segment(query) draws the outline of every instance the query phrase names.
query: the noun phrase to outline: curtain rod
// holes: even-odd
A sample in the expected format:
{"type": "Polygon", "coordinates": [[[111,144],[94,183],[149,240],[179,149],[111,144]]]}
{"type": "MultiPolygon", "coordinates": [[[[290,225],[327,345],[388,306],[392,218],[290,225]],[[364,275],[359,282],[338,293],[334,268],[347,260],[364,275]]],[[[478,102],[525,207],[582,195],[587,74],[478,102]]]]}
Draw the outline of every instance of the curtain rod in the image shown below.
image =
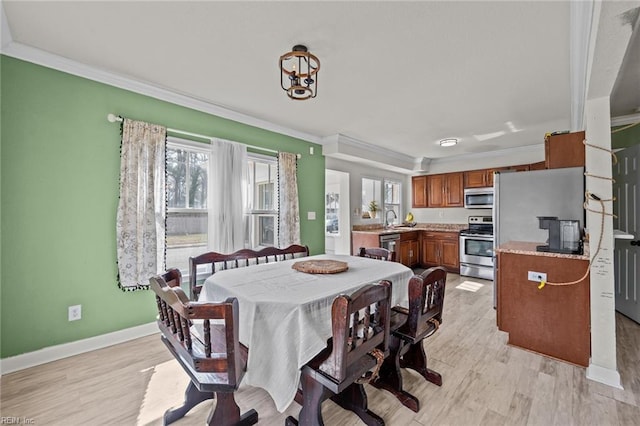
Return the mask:
{"type": "MultiPolygon", "coordinates": [[[[209,139],[207,140],[215,139],[215,137],[209,136],[171,128],[166,128],[167,132],[204,139],[209,139]]],[[[112,123],[117,122],[123,122],[123,117],[115,115],[116,114],[109,113],[107,117],[108,121],[112,123]]],[[[278,151],[246,144],[243,144],[250,148],[265,152],[274,153],[278,154],[278,151]]],[[[297,159],[301,158],[301,154],[297,154],[297,159]]]]}

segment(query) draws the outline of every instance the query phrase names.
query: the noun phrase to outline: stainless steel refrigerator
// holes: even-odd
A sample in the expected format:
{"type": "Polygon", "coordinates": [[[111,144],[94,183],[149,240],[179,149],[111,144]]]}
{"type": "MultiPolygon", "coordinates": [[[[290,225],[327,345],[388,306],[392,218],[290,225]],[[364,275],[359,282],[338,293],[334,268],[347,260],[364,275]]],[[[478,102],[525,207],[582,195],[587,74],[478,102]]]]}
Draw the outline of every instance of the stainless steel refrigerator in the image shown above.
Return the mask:
{"type": "MultiPolygon", "coordinates": [[[[579,220],[581,231],[584,225],[584,169],[580,167],[541,170],[525,172],[500,172],[495,174],[494,181],[494,198],[493,213],[494,235],[494,254],[497,247],[509,241],[521,241],[545,243],[548,238],[548,230],[540,229],[538,216],[555,216],[559,219],[579,220]]],[[[498,262],[494,258],[494,308],[496,304],[496,289],[498,284],[496,266],[498,262]]]]}

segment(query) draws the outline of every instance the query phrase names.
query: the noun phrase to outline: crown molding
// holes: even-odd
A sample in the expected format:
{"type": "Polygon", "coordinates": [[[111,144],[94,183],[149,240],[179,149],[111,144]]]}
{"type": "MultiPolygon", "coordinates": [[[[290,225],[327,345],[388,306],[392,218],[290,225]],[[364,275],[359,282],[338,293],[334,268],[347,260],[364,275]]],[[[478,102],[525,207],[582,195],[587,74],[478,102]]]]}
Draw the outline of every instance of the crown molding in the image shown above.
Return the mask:
{"type": "Polygon", "coordinates": [[[404,174],[410,174],[417,171],[423,171],[428,168],[430,159],[424,158],[418,158],[404,154],[364,142],[342,134],[336,134],[322,139],[323,151],[324,156],[352,162],[370,165],[382,169],[404,174]]]}
{"type": "Polygon", "coordinates": [[[318,144],[322,144],[322,139],[315,135],[299,131],[235,111],[189,96],[182,94],[157,86],[77,62],[45,51],[12,41],[4,43],[5,23],[6,17],[2,13],[2,28],[3,44],[0,52],[5,55],[87,79],[130,91],[181,106],[207,113],[244,124],[318,144]]]}
{"type": "Polygon", "coordinates": [[[508,148],[485,152],[469,153],[458,155],[433,159],[431,164],[442,164],[465,161],[468,160],[473,161],[485,158],[492,158],[513,155],[523,153],[535,152],[539,151],[541,147],[544,148],[544,144],[533,144],[535,145],[530,145],[508,148]]]}

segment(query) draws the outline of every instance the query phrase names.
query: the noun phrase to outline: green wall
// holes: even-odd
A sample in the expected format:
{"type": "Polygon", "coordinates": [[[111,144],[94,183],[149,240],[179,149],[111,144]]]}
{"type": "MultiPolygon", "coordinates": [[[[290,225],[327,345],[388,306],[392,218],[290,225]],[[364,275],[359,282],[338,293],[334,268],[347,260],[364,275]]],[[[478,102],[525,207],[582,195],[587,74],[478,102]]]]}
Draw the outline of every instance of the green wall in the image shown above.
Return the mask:
{"type": "Polygon", "coordinates": [[[612,134],[612,140],[611,144],[614,149],[622,148],[626,148],[635,145],[640,144],[640,125],[631,126],[625,125],[612,128],[612,132],[618,130],[618,132],[612,134]]]}
{"type": "Polygon", "coordinates": [[[315,254],[324,252],[324,157],[308,155],[310,146],[321,152],[319,145],[246,125],[8,57],[1,56],[1,111],[0,123],[1,201],[1,358],[12,356],[51,346],[148,323],[155,319],[155,303],[149,291],[123,292],[116,284],[115,220],[118,195],[120,126],[105,119],[109,113],[268,148],[304,154],[298,163],[302,242],[315,254]],[[82,304],[82,320],[67,322],[67,306],[82,304]],[[306,211],[316,211],[318,218],[315,222],[306,220],[306,211]]]}

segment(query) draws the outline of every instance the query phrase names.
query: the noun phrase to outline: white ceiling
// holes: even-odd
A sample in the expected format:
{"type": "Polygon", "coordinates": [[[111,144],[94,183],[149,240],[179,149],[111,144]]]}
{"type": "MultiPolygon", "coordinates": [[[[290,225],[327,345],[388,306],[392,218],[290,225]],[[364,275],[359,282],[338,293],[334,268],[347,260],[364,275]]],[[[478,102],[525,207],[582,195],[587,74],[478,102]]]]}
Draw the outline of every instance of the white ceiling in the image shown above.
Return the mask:
{"type": "MultiPolygon", "coordinates": [[[[148,2],[56,2],[3,1],[12,43],[32,47],[105,71],[127,77],[320,138],[341,134],[351,139],[413,157],[435,158],[541,144],[545,132],[570,129],[570,7],[567,1],[377,2],[216,2],[148,2]],[[306,101],[291,101],[279,85],[278,58],[295,44],[304,44],[321,60],[317,98],[306,101]],[[451,137],[460,138],[460,143],[454,148],[440,148],[436,141],[451,137]]],[[[640,105],[640,45],[636,30],[635,46],[628,49],[621,78],[616,82],[612,104],[612,115],[633,114],[640,105]]],[[[639,1],[630,1],[627,9],[636,8],[627,25],[637,27],[639,1]]]]}

